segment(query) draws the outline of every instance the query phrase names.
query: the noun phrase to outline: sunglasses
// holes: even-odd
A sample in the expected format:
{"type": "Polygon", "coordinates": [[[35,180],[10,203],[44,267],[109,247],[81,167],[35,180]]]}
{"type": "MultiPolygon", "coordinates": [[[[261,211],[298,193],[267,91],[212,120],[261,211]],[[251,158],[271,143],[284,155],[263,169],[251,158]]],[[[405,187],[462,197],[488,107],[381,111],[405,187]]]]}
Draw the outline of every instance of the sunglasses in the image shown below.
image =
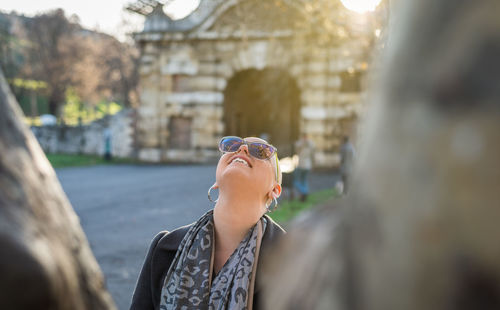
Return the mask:
{"type": "Polygon", "coordinates": [[[245,141],[245,140],[239,137],[233,136],[229,136],[227,137],[223,137],[219,143],[219,150],[224,153],[230,153],[237,152],[242,145],[247,145],[249,154],[253,157],[258,159],[265,160],[270,158],[278,151],[275,147],[271,145],[266,143],[245,141]]]}

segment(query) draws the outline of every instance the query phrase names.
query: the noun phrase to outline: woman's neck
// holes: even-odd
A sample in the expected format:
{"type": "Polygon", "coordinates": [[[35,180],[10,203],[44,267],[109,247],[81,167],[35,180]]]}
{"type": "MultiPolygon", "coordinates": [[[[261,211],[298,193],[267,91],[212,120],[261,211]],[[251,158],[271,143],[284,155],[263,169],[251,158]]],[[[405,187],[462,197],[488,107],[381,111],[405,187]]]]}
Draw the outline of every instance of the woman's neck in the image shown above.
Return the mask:
{"type": "Polygon", "coordinates": [[[214,209],[215,243],[214,271],[217,273],[223,266],[230,256],[238,246],[248,232],[256,223],[260,217],[251,216],[257,212],[248,212],[248,210],[259,210],[263,207],[258,201],[246,199],[229,199],[230,197],[221,194],[214,209]]]}

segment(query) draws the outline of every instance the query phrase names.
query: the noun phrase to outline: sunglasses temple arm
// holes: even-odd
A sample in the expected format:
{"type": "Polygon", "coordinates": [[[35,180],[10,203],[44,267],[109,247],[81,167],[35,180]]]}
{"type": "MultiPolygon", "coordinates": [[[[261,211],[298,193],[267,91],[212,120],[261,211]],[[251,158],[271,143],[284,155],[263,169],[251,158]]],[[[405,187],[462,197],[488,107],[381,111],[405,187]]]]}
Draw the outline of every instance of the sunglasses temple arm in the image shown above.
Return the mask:
{"type": "Polygon", "coordinates": [[[276,165],[276,181],[279,182],[279,162],[277,153],[275,153],[276,165]]]}

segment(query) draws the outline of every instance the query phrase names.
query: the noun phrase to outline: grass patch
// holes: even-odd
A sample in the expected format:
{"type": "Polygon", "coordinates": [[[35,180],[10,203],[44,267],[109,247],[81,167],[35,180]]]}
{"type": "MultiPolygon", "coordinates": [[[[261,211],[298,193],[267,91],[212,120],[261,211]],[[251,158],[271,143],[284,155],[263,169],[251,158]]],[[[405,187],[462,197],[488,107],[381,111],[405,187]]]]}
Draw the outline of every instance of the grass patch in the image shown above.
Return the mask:
{"type": "Polygon", "coordinates": [[[335,189],[328,189],[311,193],[308,197],[306,201],[302,202],[298,200],[286,200],[281,202],[278,207],[277,210],[267,215],[280,224],[285,224],[298,215],[298,214],[315,206],[323,203],[332,198],[340,196],[335,189]]]}
{"type": "Polygon", "coordinates": [[[85,166],[101,165],[116,164],[133,164],[138,162],[134,159],[124,158],[115,158],[110,161],[106,161],[103,157],[94,155],[86,155],[54,154],[46,154],[47,157],[53,168],[76,167],[85,166]]]}

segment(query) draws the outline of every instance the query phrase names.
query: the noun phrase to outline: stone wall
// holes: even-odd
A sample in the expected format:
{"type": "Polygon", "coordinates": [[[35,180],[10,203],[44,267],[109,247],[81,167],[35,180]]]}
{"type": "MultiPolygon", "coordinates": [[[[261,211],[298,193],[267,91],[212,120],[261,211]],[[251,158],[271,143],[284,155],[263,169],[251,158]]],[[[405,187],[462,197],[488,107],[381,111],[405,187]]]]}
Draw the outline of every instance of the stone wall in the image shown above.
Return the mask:
{"type": "Polygon", "coordinates": [[[32,131],[43,149],[46,153],[77,154],[104,155],[104,132],[108,125],[111,132],[111,139],[112,155],[115,157],[134,157],[134,136],[133,131],[134,121],[134,111],[125,109],[112,116],[109,116],[86,125],[76,126],[33,126],[32,131]]]}

